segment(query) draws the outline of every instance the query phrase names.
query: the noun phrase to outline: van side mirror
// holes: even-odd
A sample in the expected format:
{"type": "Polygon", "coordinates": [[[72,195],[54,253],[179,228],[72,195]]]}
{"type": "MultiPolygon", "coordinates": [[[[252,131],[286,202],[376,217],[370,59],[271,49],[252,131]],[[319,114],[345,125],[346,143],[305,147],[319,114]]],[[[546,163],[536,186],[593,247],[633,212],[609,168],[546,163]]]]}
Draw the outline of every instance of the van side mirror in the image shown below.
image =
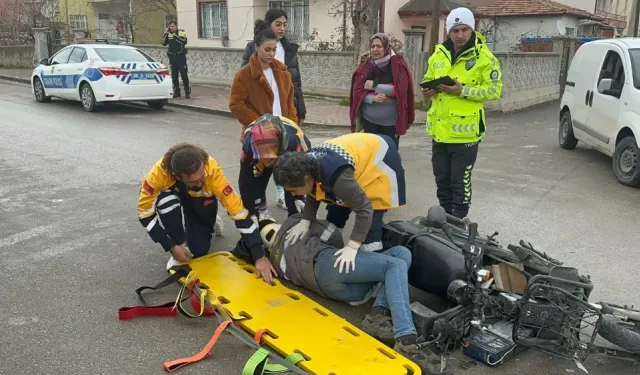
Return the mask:
{"type": "Polygon", "coordinates": [[[618,96],[621,90],[618,86],[616,81],[612,79],[608,78],[604,78],[599,82],[598,87],[598,92],[604,95],[618,96]]]}

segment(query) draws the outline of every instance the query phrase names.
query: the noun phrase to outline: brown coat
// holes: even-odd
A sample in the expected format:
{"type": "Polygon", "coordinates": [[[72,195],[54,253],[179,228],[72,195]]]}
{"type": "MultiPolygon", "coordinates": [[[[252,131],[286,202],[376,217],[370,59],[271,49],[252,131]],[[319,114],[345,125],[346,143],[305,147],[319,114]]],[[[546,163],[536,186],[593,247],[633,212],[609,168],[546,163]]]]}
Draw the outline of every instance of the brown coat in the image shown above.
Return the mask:
{"type": "MultiPolygon", "coordinates": [[[[242,125],[243,131],[251,123],[266,113],[272,113],[273,107],[274,94],[264,72],[256,54],[250,57],[249,63],[236,72],[231,88],[229,100],[229,108],[242,125]]],[[[287,70],[287,66],[274,58],[271,66],[278,88],[282,115],[298,123],[297,113],[294,104],[294,89],[290,74],[287,70]]]]}

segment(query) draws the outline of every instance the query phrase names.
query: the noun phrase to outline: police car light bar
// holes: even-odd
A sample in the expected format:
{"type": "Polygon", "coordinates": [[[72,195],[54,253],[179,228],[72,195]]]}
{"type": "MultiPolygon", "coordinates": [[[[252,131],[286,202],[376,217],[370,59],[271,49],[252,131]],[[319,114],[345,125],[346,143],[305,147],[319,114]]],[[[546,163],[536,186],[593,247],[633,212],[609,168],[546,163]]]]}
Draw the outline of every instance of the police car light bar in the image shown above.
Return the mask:
{"type": "Polygon", "coordinates": [[[93,43],[112,44],[122,44],[126,42],[125,40],[121,39],[96,38],[78,38],[75,40],[76,44],[89,44],[93,43]]]}

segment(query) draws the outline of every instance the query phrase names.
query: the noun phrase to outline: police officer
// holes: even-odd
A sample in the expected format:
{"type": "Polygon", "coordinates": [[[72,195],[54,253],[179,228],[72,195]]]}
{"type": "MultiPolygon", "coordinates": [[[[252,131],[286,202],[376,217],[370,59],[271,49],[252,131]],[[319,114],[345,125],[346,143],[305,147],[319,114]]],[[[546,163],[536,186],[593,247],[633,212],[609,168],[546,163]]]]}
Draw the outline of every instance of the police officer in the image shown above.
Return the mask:
{"type": "Polygon", "coordinates": [[[443,43],[436,45],[434,53],[430,56],[424,81],[430,81],[442,77],[448,76],[454,80],[454,86],[440,85],[438,89],[422,89],[424,98],[432,101],[427,116],[427,133],[433,137],[432,146],[432,165],[437,187],[437,196],[440,204],[446,212],[460,218],[467,217],[471,201],[471,173],[476,161],[478,146],[486,131],[486,115],[483,102],[500,99],[502,91],[502,75],[499,62],[489,49],[483,36],[474,30],[475,22],[474,15],[469,9],[461,7],[451,11],[446,20],[446,27],[449,38],[443,43]]]}
{"type": "Polygon", "coordinates": [[[176,98],[181,96],[178,77],[178,71],[182,78],[185,94],[185,98],[189,99],[191,91],[190,89],[189,82],[186,56],[187,50],[185,47],[187,43],[187,37],[185,31],[182,29],[178,29],[175,21],[171,21],[163,36],[162,45],[164,46],[168,46],[167,54],[169,58],[169,62],[171,67],[174,94],[173,97],[176,98]]]}

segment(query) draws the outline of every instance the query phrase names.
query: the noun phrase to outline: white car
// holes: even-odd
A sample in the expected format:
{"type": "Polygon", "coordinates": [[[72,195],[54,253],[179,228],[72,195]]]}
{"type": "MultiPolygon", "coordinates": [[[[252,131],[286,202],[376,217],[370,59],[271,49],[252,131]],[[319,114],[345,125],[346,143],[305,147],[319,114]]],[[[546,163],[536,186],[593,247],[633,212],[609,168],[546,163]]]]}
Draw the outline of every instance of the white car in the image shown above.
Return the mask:
{"type": "Polygon", "coordinates": [[[568,70],[565,91],[561,99],[560,112],[559,143],[563,149],[573,149],[581,142],[611,157],[613,172],[617,180],[622,184],[633,187],[640,187],[640,154],[638,141],[640,137],[640,38],[617,38],[599,40],[585,43],[577,50],[568,70]]]}
{"type": "Polygon", "coordinates": [[[133,46],[106,44],[78,44],[66,46],[48,59],[41,60],[39,65],[33,70],[31,80],[32,92],[38,102],[48,102],[54,97],[81,102],[84,109],[93,113],[99,103],[111,102],[146,101],[151,108],[160,109],[173,97],[173,89],[168,68],[133,46]]]}

